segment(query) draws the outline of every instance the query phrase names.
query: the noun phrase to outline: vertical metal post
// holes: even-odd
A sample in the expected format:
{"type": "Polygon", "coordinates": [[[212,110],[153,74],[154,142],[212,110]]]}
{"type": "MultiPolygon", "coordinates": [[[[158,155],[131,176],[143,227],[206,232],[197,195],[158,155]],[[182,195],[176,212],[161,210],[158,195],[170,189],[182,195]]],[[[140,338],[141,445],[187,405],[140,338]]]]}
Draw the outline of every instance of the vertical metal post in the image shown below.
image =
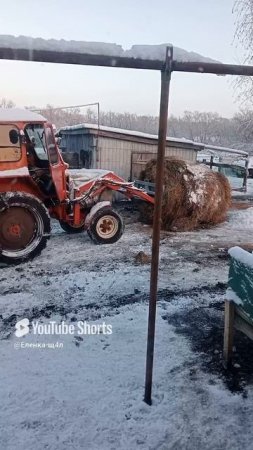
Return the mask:
{"type": "Polygon", "coordinates": [[[248,171],[249,159],[247,159],[247,161],[245,163],[245,172],[243,182],[243,188],[244,192],[247,192],[247,187],[248,175],[248,171]]]}
{"type": "Polygon", "coordinates": [[[152,402],[151,394],[152,395],[153,364],[155,332],[157,293],[159,262],[160,233],[161,225],[162,199],[163,191],[164,165],[167,131],[169,92],[172,68],[173,52],[173,47],[167,47],[166,52],[166,62],[161,74],[161,85],[160,108],[159,124],[158,145],[156,170],[155,191],[155,200],[153,226],[152,251],[150,287],[149,309],[147,347],[146,362],[145,394],[144,401],[151,406],[152,402]]]}
{"type": "Polygon", "coordinates": [[[98,118],[97,123],[98,127],[97,130],[96,147],[96,168],[101,168],[101,162],[99,156],[99,141],[100,123],[100,104],[101,103],[97,102],[97,110],[98,118]]]}
{"type": "Polygon", "coordinates": [[[224,342],[223,353],[225,365],[227,369],[231,363],[233,351],[232,352],[233,346],[234,322],[235,316],[235,306],[233,302],[225,300],[225,311],[224,332],[224,342]]]}

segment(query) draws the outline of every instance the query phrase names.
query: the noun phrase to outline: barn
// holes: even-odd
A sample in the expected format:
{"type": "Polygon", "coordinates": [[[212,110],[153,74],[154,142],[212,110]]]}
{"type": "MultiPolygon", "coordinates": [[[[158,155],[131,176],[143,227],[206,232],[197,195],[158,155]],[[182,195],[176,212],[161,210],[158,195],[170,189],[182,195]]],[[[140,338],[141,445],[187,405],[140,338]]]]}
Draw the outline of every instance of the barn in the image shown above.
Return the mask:
{"type": "MultiPolygon", "coordinates": [[[[93,124],[79,124],[81,125],[69,126],[60,129],[58,133],[60,137],[60,147],[64,160],[69,163],[71,168],[95,168],[112,170],[120,176],[127,180],[133,180],[138,178],[140,172],[148,160],[156,156],[157,150],[158,139],[157,135],[152,135],[140,132],[102,126],[99,127],[93,124]]],[[[196,163],[197,159],[197,153],[203,148],[203,144],[198,144],[190,140],[184,138],[180,139],[167,137],[166,156],[174,156],[190,163],[196,163]]]]}

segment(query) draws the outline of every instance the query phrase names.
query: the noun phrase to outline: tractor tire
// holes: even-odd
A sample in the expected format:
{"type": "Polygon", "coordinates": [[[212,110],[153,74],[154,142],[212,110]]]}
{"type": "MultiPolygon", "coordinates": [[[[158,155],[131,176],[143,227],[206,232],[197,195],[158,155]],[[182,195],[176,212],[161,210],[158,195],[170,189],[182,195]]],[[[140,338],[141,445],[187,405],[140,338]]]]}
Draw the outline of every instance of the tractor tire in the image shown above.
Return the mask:
{"type": "Polygon", "coordinates": [[[17,264],[33,258],[38,255],[46,247],[47,241],[50,236],[51,227],[49,214],[45,206],[35,196],[20,192],[10,192],[3,195],[2,200],[6,206],[0,210],[0,262],[7,264],[17,264]]]}
{"type": "Polygon", "coordinates": [[[97,211],[92,218],[88,228],[87,232],[90,238],[98,245],[103,244],[110,244],[114,243],[118,241],[122,235],[124,230],[124,223],[122,217],[113,208],[109,207],[104,207],[97,211]]]}
{"type": "Polygon", "coordinates": [[[71,225],[68,223],[60,220],[59,223],[61,227],[66,233],[71,234],[75,234],[83,232],[85,230],[85,226],[84,224],[80,226],[76,227],[78,226],[71,225]]]}

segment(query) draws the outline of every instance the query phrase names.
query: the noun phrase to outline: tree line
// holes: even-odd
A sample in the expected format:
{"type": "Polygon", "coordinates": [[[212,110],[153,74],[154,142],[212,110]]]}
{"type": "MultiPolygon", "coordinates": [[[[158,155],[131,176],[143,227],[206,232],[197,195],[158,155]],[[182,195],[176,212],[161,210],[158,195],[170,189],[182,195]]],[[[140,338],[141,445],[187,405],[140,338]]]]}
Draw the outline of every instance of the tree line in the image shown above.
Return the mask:
{"type": "MultiPolygon", "coordinates": [[[[231,118],[225,118],[216,113],[209,112],[185,111],[182,116],[177,117],[173,115],[169,117],[168,126],[168,135],[172,137],[185,138],[198,142],[220,146],[224,146],[246,150],[253,154],[253,111],[247,109],[236,114],[231,118]]],[[[98,118],[98,111],[94,108],[89,108],[85,110],[78,108],[62,109],[58,109],[51,105],[47,105],[46,108],[41,109],[34,107],[28,108],[39,112],[55,125],[57,129],[65,126],[76,125],[82,123],[100,124],[105,126],[137,131],[157,135],[158,131],[158,117],[149,115],[139,115],[131,113],[120,113],[109,111],[101,111],[98,118]]],[[[13,107],[14,103],[10,100],[2,99],[0,102],[0,107],[13,107]]]]}
{"type": "MultiPolygon", "coordinates": [[[[186,111],[180,116],[170,115],[168,123],[168,135],[172,137],[181,138],[185,138],[202,143],[220,146],[224,146],[246,150],[253,154],[253,111],[248,109],[237,113],[231,118],[227,118],[223,117],[217,113],[210,112],[186,111]]],[[[48,104],[46,108],[40,111],[50,122],[54,123],[57,128],[84,123],[99,124],[104,126],[137,131],[157,135],[159,118],[151,115],[140,115],[126,112],[120,113],[109,111],[100,111],[99,118],[97,110],[89,108],[85,112],[77,108],[67,109],[56,109],[48,104]]]]}

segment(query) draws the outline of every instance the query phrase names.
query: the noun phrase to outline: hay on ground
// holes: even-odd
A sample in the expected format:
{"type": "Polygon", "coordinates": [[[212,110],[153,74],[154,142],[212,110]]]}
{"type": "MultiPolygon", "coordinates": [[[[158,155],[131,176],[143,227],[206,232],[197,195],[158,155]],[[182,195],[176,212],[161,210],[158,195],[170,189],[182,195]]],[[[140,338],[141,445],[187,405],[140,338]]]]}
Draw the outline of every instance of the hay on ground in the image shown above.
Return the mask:
{"type": "MultiPolygon", "coordinates": [[[[227,213],[231,200],[231,189],[228,179],[222,174],[213,171],[202,165],[191,165],[187,164],[183,161],[174,159],[166,159],[164,170],[164,187],[162,207],[162,229],[166,230],[181,231],[188,231],[203,227],[215,225],[225,221],[227,213]]],[[[152,182],[155,182],[156,170],[156,160],[151,160],[147,164],[144,170],[141,172],[140,179],[152,182]]],[[[140,209],[142,222],[151,224],[153,219],[153,206],[146,204],[142,204],[140,209]]]]}

